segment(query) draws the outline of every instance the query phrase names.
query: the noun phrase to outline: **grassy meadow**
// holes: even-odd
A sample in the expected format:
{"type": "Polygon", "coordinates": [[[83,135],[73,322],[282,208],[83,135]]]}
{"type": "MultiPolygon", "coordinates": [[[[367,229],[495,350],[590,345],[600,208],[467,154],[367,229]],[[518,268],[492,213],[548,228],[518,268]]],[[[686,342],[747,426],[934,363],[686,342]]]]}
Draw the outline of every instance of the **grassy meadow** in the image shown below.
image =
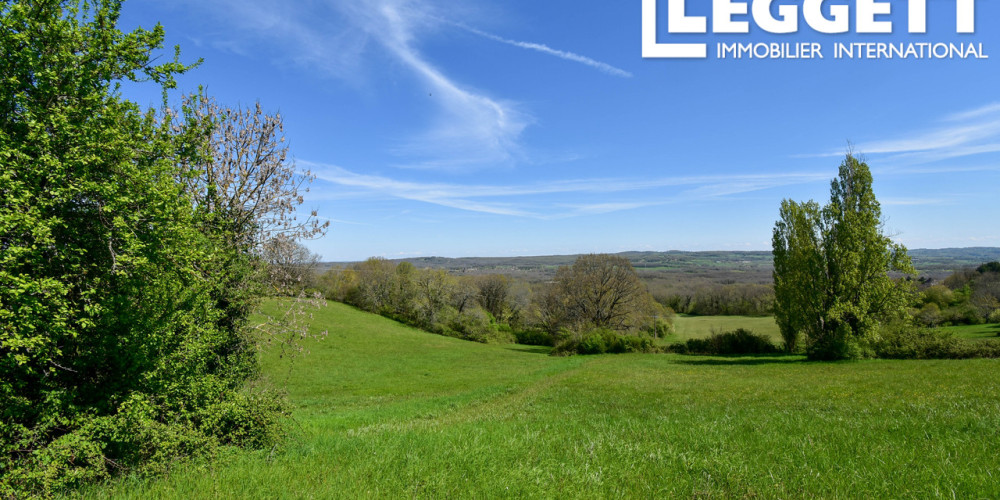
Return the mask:
{"type": "Polygon", "coordinates": [[[714,333],[730,332],[740,328],[751,330],[755,333],[765,335],[776,343],[781,343],[781,335],[773,316],[754,317],[750,316],[702,316],[678,315],[674,318],[674,333],[666,337],[666,342],[682,342],[692,338],[705,338],[714,333]]]}
{"type": "Polygon", "coordinates": [[[997,339],[1000,335],[1000,324],[995,323],[993,324],[971,325],[961,325],[957,326],[939,327],[944,331],[950,332],[957,337],[973,340],[988,339],[997,339]]]}
{"type": "MultiPolygon", "coordinates": [[[[181,464],[166,477],[150,479],[126,478],[75,493],[87,498],[247,498],[499,497],[504,498],[683,497],[846,498],[897,497],[1000,498],[1000,378],[999,360],[809,363],[798,357],[736,358],[685,357],[674,355],[620,355],[549,357],[545,348],[511,345],[483,345],[425,333],[333,302],[315,313],[314,328],[330,330],[327,339],[307,341],[308,355],[289,357],[266,352],[265,369],[272,382],[286,387],[295,408],[288,441],[281,448],[254,452],[233,451],[208,462],[181,464]]],[[[678,336],[715,326],[703,318],[679,318],[678,336]]]]}
{"type": "MultiPolygon", "coordinates": [[[[664,342],[682,342],[692,338],[705,338],[713,333],[732,331],[738,328],[746,328],[756,333],[766,335],[774,342],[780,345],[782,341],[779,330],[773,316],[756,317],[752,316],[701,316],[677,315],[674,319],[674,333],[664,338],[664,342]]],[[[940,327],[940,331],[952,333],[955,337],[971,340],[997,340],[1000,335],[1000,324],[965,325],[940,327]]]]}

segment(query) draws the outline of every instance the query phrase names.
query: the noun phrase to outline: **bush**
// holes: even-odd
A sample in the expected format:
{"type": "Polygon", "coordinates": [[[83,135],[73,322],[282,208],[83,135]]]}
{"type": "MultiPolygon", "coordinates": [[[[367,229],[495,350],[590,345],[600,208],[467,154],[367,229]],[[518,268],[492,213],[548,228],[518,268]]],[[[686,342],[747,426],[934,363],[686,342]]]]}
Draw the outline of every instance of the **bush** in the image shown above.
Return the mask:
{"type": "MultiPolygon", "coordinates": [[[[991,323],[1000,323],[1000,309],[996,309],[991,312],[988,316],[988,322],[991,323]]],[[[1000,336],[1000,333],[998,333],[998,336],[1000,336]]]]}
{"type": "Polygon", "coordinates": [[[952,357],[948,354],[958,351],[960,341],[950,333],[930,328],[924,328],[897,326],[886,329],[879,340],[875,344],[874,348],[877,357],[889,359],[936,359],[952,357]]]}
{"type": "Polygon", "coordinates": [[[580,354],[602,354],[608,352],[608,344],[605,339],[605,332],[594,331],[586,334],[581,338],[578,344],[577,351],[580,354]]]}
{"type": "Polygon", "coordinates": [[[766,336],[754,333],[746,329],[741,328],[731,332],[715,333],[704,339],[690,339],[683,343],[672,344],[669,348],[671,352],[682,354],[722,355],[771,354],[779,352],[779,348],[766,336]]]}
{"type": "Polygon", "coordinates": [[[514,343],[514,336],[509,327],[501,329],[487,312],[479,308],[474,308],[455,315],[448,326],[454,331],[459,333],[458,337],[466,340],[470,340],[482,343],[514,343]]]}
{"type": "Polygon", "coordinates": [[[577,336],[567,338],[558,343],[552,351],[552,355],[593,354],[643,352],[660,352],[660,349],[656,346],[651,338],[623,334],[607,329],[594,329],[577,336]]]}
{"type": "Polygon", "coordinates": [[[950,332],[927,328],[918,328],[905,325],[895,325],[884,329],[879,340],[872,345],[877,357],[888,359],[957,359],[980,358],[1000,358],[1000,342],[986,341],[968,341],[954,337],[950,332]]]}
{"type": "Polygon", "coordinates": [[[516,343],[525,345],[546,346],[554,346],[555,344],[553,336],[549,333],[540,329],[519,329],[513,331],[516,343]]]}
{"type": "Polygon", "coordinates": [[[644,325],[641,332],[657,338],[661,338],[669,335],[674,332],[674,327],[672,319],[674,312],[669,308],[665,308],[667,312],[664,316],[656,316],[654,324],[644,325]]]}
{"type": "Polygon", "coordinates": [[[942,321],[943,317],[940,308],[936,302],[930,302],[926,304],[914,315],[914,319],[924,326],[938,326],[942,321]]]}

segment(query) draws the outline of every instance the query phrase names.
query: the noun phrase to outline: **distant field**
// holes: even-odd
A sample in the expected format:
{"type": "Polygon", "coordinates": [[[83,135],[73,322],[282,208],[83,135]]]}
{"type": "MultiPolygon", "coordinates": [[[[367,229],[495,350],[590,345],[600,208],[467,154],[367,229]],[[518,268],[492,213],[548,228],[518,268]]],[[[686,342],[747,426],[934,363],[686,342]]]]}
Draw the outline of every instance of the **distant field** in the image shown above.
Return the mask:
{"type": "MultiPolygon", "coordinates": [[[[678,251],[656,252],[633,252],[616,254],[628,259],[644,278],[668,277],[673,280],[690,280],[687,274],[706,275],[717,279],[721,277],[741,283],[770,283],[773,266],[771,251],[710,251],[694,252],[678,251]]],[[[403,259],[419,267],[441,268],[460,274],[500,273],[530,279],[550,279],[557,267],[572,264],[578,255],[551,255],[547,256],[446,258],[440,257],[426,257],[403,259]]],[[[944,249],[912,249],[908,251],[918,272],[922,275],[939,280],[956,270],[1000,259],[1000,248],[990,247],[972,247],[944,249]]],[[[350,265],[350,262],[327,262],[320,265],[321,270],[350,265]]]]}
{"type": "Polygon", "coordinates": [[[1000,334],[1000,324],[986,324],[982,325],[969,325],[941,327],[942,330],[951,332],[957,337],[971,339],[996,339],[1000,334]]]}
{"type": "MultiPolygon", "coordinates": [[[[1000,383],[998,360],[808,363],[797,357],[745,358],[684,357],[673,355],[614,355],[555,358],[534,347],[481,345],[424,333],[337,303],[315,314],[315,326],[331,330],[326,340],[307,342],[311,354],[290,360],[268,352],[265,368],[271,379],[285,385],[295,408],[290,440],[281,449],[226,453],[213,463],[180,465],[166,477],[148,480],[126,479],[80,492],[83,497],[116,498],[430,498],[759,497],[766,498],[999,497],[1000,383]]],[[[679,318],[682,324],[710,329],[709,319],[679,318]]]]}
{"type": "MultiPolygon", "coordinates": [[[[773,317],[723,316],[695,316],[679,315],[674,318],[675,333],[664,340],[668,342],[682,342],[691,338],[704,338],[715,332],[731,331],[740,328],[750,329],[756,333],[767,335],[776,343],[781,343],[781,336],[773,317]]],[[[941,330],[951,332],[957,337],[973,340],[990,339],[997,339],[1000,334],[1000,324],[985,324],[983,325],[969,325],[941,327],[941,330]]]]}
{"type": "Polygon", "coordinates": [[[769,316],[763,317],[735,316],[693,316],[679,315],[674,318],[675,333],[666,339],[670,342],[682,342],[692,338],[704,338],[716,332],[726,332],[742,328],[751,330],[756,333],[766,335],[777,343],[781,343],[781,336],[773,317],[769,316]]]}

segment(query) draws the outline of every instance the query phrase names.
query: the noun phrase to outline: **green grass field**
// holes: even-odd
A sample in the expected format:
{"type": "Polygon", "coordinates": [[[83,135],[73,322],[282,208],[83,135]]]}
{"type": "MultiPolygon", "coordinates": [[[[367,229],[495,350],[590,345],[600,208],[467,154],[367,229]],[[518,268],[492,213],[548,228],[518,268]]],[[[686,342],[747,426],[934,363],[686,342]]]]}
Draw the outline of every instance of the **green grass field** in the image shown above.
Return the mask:
{"type": "Polygon", "coordinates": [[[614,355],[555,358],[534,347],[482,345],[424,333],[337,303],[315,313],[315,325],[329,328],[329,338],[308,342],[309,355],[290,359],[268,354],[265,371],[275,383],[284,384],[295,407],[290,439],[280,449],[251,452],[231,451],[211,462],[181,464],[167,476],[147,480],[127,478],[79,492],[80,496],[106,498],[302,498],[497,497],[506,498],[683,497],[848,498],[899,497],[1000,498],[1000,376],[998,360],[808,363],[797,357],[717,358],[664,355],[614,355]]]}
{"type": "MultiPolygon", "coordinates": [[[[782,341],[777,325],[772,316],[761,317],[739,316],[695,316],[679,315],[674,318],[675,333],[663,339],[667,342],[682,342],[692,338],[704,338],[715,332],[723,332],[732,331],[738,328],[745,328],[770,337],[775,343],[780,345],[782,341]]],[[[973,340],[997,339],[1000,335],[1000,324],[969,325],[940,327],[941,331],[950,332],[956,337],[973,340]]]]}
{"type": "Polygon", "coordinates": [[[968,325],[941,327],[941,329],[952,333],[957,337],[975,340],[984,339],[997,339],[1000,334],[1000,324],[984,324],[982,325],[968,325]]]}
{"type": "Polygon", "coordinates": [[[729,332],[741,328],[749,329],[755,333],[768,336],[776,343],[781,343],[781,338],[779,330],[772,316],[759,317],[741,316],[697,316],[679,315],[674,318],[674,333],[666,338],[666,342],[682,342],[692,338],[703,338],[715,333],[729,332]]]}

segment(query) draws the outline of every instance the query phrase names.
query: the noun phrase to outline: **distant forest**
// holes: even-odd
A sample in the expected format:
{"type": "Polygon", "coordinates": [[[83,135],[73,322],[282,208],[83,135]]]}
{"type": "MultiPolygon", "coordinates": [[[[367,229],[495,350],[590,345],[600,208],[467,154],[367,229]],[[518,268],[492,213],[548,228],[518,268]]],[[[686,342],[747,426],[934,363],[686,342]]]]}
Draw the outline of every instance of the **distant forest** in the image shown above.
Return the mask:
{"type": "MultiPolygon", "coordinates": [[[[683,251],[645,252],[631,251],[614,254],[628,259],[642,277],[652,284],[662,279],[679,279],[686,282],[768,284],[772,282],[771,272],[773,267],[771,251],[707,251],[693,252],[683,251]]],[[[503,274],[531,281],[544,281],[552,278],[559,266],[571,265],[579,255],[556,255],[550,256],[502,257],[466,257],[460,258],[426,257],[389,260],[393,262],[408,262],[419,268],[443,269],[459,275],[503,274]]],[[[988,262],[1000,260],[1000,247],[970,247],[938,249],[912,249],[907,250],[921,279],[928,282],[939,282],[954,272],[988,262]]],[[[319,265],[320,274],[333,267],[347,267],[354,262],[326,262],[319,265]]]]}
{"type": "MultiPolygon", "coordinates": [[[[772,314],[774,296],[773,285],[773,259],[770,251],[715,251],[699,252],[670,251],[666,252],[625,252],[614,255],[628,261],[655,301],[675,312],[699,315],[745,315],[758,316],[772,314]]],[[[427,257],[384,261],[396,265],[403,263],[424,270],[441,270],[461,280],[475,280],[479,278],[502,275],[533,288],[543,287],[554,282],[558,268],[572,265],[579,255],[523,257],[481,257],[459,258],[427,257]]],[[[953,289],[962,288],[948,279],[962,281],[960,276],[988,262],[1000,261],[1000,248],[991,247],[943,249],[917,249],[908,251],[916,270],[917,290],[924,291],[937,285],[946,285],[953,289]]],[[[333,270],[355,268],[359,263],[324,263],[317,266],[318,276],[333,270]]],[[[941,303],[942,310],[955,309],[956,305],[941,303]]],[[[328,298],[338,298],[342,293],[326,293],[328,298]]],[[[923,304],[912,304],[917,310],[923,304]]]]}

